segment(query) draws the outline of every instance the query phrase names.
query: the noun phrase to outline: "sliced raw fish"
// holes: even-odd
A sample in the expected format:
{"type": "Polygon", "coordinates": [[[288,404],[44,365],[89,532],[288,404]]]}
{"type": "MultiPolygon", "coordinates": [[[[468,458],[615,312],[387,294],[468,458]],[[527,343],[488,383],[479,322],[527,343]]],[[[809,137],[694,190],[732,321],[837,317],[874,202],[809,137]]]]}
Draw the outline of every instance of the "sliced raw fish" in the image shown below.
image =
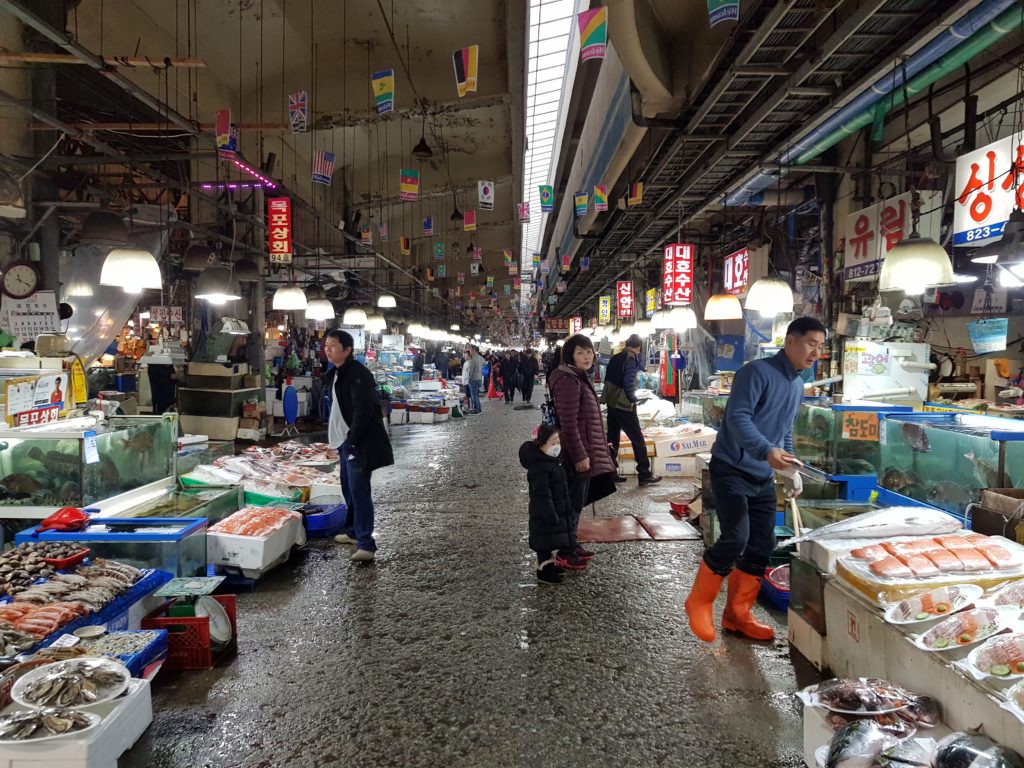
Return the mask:
{"type": "Polygon", "coordinates": [[[904,563],[892,555],[890,555],[885,558],[874,562],[869,565],[871,572],[880,577],[889,579],[904,578],[909,578],[913,576],[913,571],[904,563]]]}
{"type": "Polygon", "coordinates": [[[955,586],[937,588],[908,598],[899,603],[895,615],[901,621],[918,618],[922,620],[931,616],[939,616],[951,614],[955,610],[964,606],[966,601],[960,587],[955,586]]]}
{"type": "Polygon", "coordinates": [[[1014,605],[1024,607],[1024,580],[1011,582],[999,590],[995,596],[995,605],[1014,605]]]}
{"type": "Polygon", "coordinates": [[[946,573],[963,571],[963,564],[952,552],[946,549],[936,547],[923,553],[941,572],[946,573]]]}
{"type": "Polygon", "coordinates": [[[923,539],[921,540],[916,540],[896,542],[886,542],[881,545],[884,550],[893,555],[898,556],[905,554],[913,554],[925,552],[929,549],[934,548],[934,542],[930,539],[923,539]]]}
{"type": "Polygon", "coordinates": [[[870,561],[874,561],[882,559],[890,555],[881,545],[869,545],[867,546],[858,548],[851,551],[851,556],[857,559],[870,561]]]}
{"type": "Polygon", "coordinates": [[[938,576],[941,572],[928,558],[919,553],[908,553],[899,555],[897,559],[905,564],[912,571],[914,576],[924,578],[938,576]]]}
{"type": "Polygon", "coordinates": [[[947,549],[954,551],[958,549],[973,549],[975,545],[974,541],[962,535],[951,535],[949,536],[938,536],[934,538],[934,541],[947,549]]]}
{"type": "Polygon", "coordinates": [[[931,629],[920,638],[924,648],[936,650],[968,645],[998,632],[1005,625],[1000,624],[1001,614],[995,609],[981,608],[956,614],[943,621],[931,629]]]}
{"type": "Polygon", "coordinates": [[[1006,569],[1013,568],[1019,565],[1019,558],[1015,557],[1011,552],[1004,547],[991,543],[978,543],[977,550],[990,562],[992,566],[998,569],[1006,569]]]}
{"type": "Polygon", "coordinates": [[[995,637],[989,640],[970,656],[974,666],[981,672],[998,677],[1021,676],[1024,672],[1024,634],[1015,634],[995,637]]]}
{"type": "Polygon", "coordinates": [[[965,571],[981,571],[990,570],[992,566],[989,560],[973,547],[967,548],[959,548],[953,551],[953,552],[962,563],[965,571]]]}

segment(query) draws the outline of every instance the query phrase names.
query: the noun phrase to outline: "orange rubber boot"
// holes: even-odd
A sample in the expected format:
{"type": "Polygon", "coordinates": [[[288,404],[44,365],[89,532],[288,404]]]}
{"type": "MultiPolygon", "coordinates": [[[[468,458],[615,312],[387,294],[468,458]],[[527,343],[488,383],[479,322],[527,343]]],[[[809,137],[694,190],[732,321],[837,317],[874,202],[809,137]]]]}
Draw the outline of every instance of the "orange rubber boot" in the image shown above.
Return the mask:
{"type": "Polygon", "coordinates": [[[702,561],[696,578],[690,593],[684,605],[689,620],[690,628],[697,637],[705,642],[710,643],[715,640],[716,634],[713,618],[712,610],[714,602],[720,592],[724,577],[717,575],[702,561]]]}
{"type": "Polygon", "coordinates": [[[751,639],[759,641],[772,641],[776,637],[773,628],[756,620],[751,611],[760,590],[761,578],[738,570],[733,570],[729,578],[726,608],[723,617],[723,629],[739,633],[751,639]]]}

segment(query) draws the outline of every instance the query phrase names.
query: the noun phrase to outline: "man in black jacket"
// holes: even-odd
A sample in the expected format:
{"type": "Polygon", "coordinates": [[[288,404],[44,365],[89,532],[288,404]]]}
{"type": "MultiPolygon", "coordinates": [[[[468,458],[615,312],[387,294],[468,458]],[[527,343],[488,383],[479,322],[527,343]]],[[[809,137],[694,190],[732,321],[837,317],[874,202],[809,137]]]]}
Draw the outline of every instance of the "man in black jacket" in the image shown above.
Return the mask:
{"type": "Polygon", "coordinates": [[[501,376],[503,380],[503,387],[504,399],[506,403],[513,403],[517,384],[516,382],[519,369],[519,365],[514,352],[510,351],[506,351],[505,356],[500,363],[501,376]]]}
{"type": "Polygon", "coordinates": [[[525,403],[531,403],[535,378],[539,371],[539,366],[532,350],[528,349],[524,351],[520,366],[521,382],[520,388],[522,393],[522,398],[525,403]]]}
{"type": "Polygon", "coordinates": [[[639,357],[643,342],[639,335],[633,334],[627,339],[624,349],[610,358],[606,371],[601,401],[607,405],[608,439],[617,460],[621,431],[626,433],[633,447],[640,485],[658,483],[662,478],[653,474],[644,439],[636,411],[637,378],[641,367],[639,357]]]}
{"type": "Polygon", "coordinates": [[[341,484],[346,506],[346,517],[342,533],[334,537],[337,542],[357,546],[351,560],[359,562],[374,561],[376,546],[373,536],[374,524],[374,509],[371,492],[371,475],[374,470],[394,463],[392,449],[383,420],[379,391],[372,373],[354,357],[354,338],[345,331],[335,329],[328,332],[324,346],[327,359],[336,366],[326,374],[325,388],[332,393],[332,403],[328,426],[329,443],[339,450],[341,484]]]}

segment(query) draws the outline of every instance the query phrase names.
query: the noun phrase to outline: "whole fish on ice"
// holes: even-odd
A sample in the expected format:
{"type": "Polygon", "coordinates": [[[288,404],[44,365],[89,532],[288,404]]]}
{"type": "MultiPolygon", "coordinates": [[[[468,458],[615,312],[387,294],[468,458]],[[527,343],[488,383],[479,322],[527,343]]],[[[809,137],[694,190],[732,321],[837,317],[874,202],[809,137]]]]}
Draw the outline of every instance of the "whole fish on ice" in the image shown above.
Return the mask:
{"type": "Polygon", "coordinates": [[[825,768],[871,768],[882,751],[893,745],[893,739],[874,720],[866,719],[855,721],[844,727],[834,735],[831,741],[825,768]]]}
{"type": "Polygon", "coordinates": [[[782,542],[779,546],[786,546],[806,541],[818,540],[886,538],[896,536],[931,536],[951,533],[960,530],[962,523],[946,513],[921,507],[890,507],[865,513],[852,518],[824,526],[782,542]]]}

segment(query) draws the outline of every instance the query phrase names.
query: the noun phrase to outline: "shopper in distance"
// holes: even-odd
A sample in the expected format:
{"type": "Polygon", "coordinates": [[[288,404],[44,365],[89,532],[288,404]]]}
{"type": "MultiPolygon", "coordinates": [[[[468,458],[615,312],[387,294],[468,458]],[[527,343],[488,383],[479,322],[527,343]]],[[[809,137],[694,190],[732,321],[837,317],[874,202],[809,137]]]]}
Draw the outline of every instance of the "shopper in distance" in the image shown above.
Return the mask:
{"type": "MultiPolygon", "coordinates": [[[[611,357],[606,370],[601,402],[607,405],[608,437],[613,457],[617,457],[621,433],[625,432],[631,443],[635,457],[639,484],[646,485],[659,482],[662,478],[653,474],[637,412],[637,378],[642,367],[640,359],[643,341],[639,334],[633,334],[626,340],[624,349],[611,357]]],[[[617,477],[620,482],[626,478],[617,477]]]]}

